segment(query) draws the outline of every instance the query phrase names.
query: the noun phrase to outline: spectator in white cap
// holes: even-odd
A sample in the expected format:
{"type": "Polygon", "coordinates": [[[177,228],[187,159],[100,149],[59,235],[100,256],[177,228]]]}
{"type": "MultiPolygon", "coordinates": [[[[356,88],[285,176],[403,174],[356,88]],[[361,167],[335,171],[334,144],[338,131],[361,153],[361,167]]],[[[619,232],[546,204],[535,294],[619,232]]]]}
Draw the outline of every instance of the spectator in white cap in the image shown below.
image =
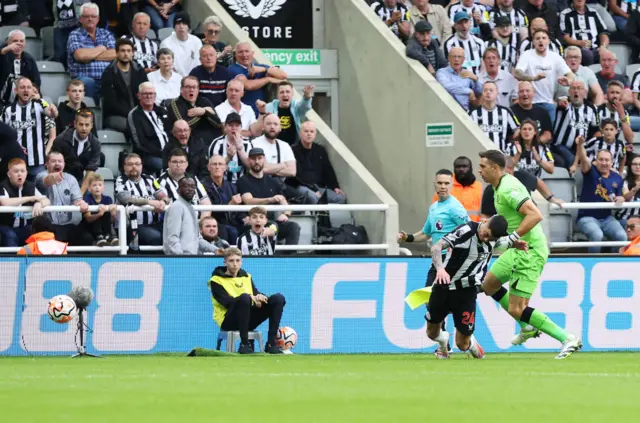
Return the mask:
{"type": "Polygon", "coordinates": [[[199,52],[202,46],[201,40],[194,35],[190,34],[191,22],[189,15],[185,12],[181,12],[176,14],[173,25],[174,31],[169,37],[162,41],[160,48],[169,48],[174,54],[174,69],[182,76],[187,76],[193,68],[200,65],[199,52]]]}

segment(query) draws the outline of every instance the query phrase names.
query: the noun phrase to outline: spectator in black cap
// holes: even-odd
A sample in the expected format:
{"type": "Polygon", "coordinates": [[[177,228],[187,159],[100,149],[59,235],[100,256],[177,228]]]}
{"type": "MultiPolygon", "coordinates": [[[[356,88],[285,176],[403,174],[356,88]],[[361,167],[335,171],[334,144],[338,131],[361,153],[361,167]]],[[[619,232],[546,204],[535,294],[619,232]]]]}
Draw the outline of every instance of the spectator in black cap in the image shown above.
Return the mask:
{"type": "Polygon", "coordinates": [[[518,33],[514,33],[514,28],[510,17],[506,15],[500,15],[494,18],[495,29],[492,32],[493,37],[486,44],[485,48],[494,47],[498,52],[501,59],[500,68],[508,72],[512,72],[512,69],[516,67],[517,61],[519,38],[518,33]]]}
{"type": "Polygon", "coordinates": [[[208,157],[212,157],[215,155],[221,156],[225,161],[227,168],[224,176],[226,180],[235,184],[239,178],[244,174],[245,166],[249,165],[247,152],[252,148],[252,144],[247,137],[242,136],[242,123],[241,116],[237,113],[233,112],[227,115],[224,126],[224,135],[215,139],[210,145],[208,149],[208,157]]]}
{"type": "Polygon", "coordinates": [[[163,40],[160,46],[162,48],[169,48],[174,54],[174,67],[178,74],[182,76],[187,76],[195,67],[200,65],[199,56],[202,45],[202,41],[194,35],[190,34],[191,24],[191,20],[189,16],[186,12],[180,12],[175,15],[175,19],[173,23],[174,32],[170,36],[163,40]]]}
{"type": "Polygon", "coordinates": [[[148,14],[151,20],[151,25],[156,32],[163,28],[172,28],[177,14],[176,12],[182,8],[180,6],[181,0],[146,0],[147,6],[144,8],[144,12],[148,14]]]}
{"type": "MultiPolygon", "coordinates": [[[[249,171],[239,179],[237,185],[238,191],[241,195],[243,203],[247,205],[289,205],[284,195],[282,185],[279,180],[263,173],[265,161],[264,150],[260,148],[252,148],[249,152],[249,171]]],[[[276,221],[278,226],[278,238],[285,240],[287,245],[297,245],[299,240],[300,230],[300,226],[296,223],[289,220],[291,214],[290,210],[285,212],[269,212],[267,218],[276,221]]],[[[248,216],[243,223],[248,224],[248,216]]]]}
{"type": "Polygon", "coordinates": [[[447,66],[447,62],[440,47],[437,39],[432,38],[432,32],[433,28],[430,22],[422,20],[416,23],[413,34],[407,42],[406,53],[407,57],[417,60],[424,65],[431,74],[435,76],[437,70],[447,66]]]}

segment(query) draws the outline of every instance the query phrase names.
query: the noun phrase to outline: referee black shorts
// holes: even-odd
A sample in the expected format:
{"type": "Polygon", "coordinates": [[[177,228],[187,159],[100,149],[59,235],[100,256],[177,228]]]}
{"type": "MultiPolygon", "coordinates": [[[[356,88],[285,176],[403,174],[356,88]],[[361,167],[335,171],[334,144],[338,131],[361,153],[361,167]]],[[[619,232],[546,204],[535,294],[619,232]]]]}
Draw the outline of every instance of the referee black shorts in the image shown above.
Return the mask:
{"type": "Polygon", "coordinates": [[[456,330],[466,336],[471,336],[475,328],[475,321],[477,290],[475,286],[467,288],[451,290],[448,285],[434,285],[431,296],[427,305],[427,312],[425,316],[425,320],[430,323],[438,325],[443,322],[450,312],[453,317],[456,330]]]}

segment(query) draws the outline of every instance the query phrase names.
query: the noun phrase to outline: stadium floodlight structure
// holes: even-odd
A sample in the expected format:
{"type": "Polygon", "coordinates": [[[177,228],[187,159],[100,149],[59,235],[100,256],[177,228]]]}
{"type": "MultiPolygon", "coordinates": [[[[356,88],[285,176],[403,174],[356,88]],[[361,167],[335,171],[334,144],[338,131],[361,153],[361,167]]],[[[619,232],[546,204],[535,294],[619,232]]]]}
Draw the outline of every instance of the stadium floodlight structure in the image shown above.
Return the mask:
{"type": "Polygon", "coordinates": [[[85,339],[85,330],[89,329],[88,327],[84,322],[84,314],[94,297],[93,291],[89,287],[83,286],[79,286],[73,288],[68,294],[74,301],[78,309],[76,340],[78,339],[79,334],[79,343],[76,342],[77,352],[70,358],[87,357],[102,358],[101,356],[92,354],[86,352],[85,339]]]}

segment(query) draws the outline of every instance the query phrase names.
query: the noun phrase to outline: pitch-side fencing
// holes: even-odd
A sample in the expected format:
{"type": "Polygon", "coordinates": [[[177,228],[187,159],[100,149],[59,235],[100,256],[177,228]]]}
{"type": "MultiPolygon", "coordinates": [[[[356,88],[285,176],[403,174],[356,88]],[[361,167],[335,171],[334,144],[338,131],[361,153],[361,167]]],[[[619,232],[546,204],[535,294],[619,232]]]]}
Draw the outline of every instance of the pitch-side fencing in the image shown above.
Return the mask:
{"type": "MultiPolygon", "coordinates": [[[[349,204],[343,205],[331,204],[329,205],[294,205],[262,206],[268,211],[278,212],[287,211],[297,212],[304,211],[321,212],[336,211],[355,212],[359,211],[378,212],[384,212],[384,228],[383,243],[371,244],[346,244],[342,245],[326,244],[290,245],[279,245],[277,250],[282,251],[373,250],[382,250],[388,255],[398,255],[398,246],[395,239],[398,225],[398,215],[397,206],[391,207],[386,204],[349,204]]],[[[138,211],[153,211],[152,206],[127,206],[117,205],[117,212],[118,217],[117,224],[120,246],[111,247],[81,246],[68,246],[68,252],[117,252],[121,255],[126,255],[128,250],[127,233],[127,220],[130,213],[138,211]]],[[[227,212],[247,212],[254,206],[229,206],[208,205],[202,206],[194,206],[196,211],[227,212]]],[[[56,212],[79,212],[80,208],[76,206],[48,206],[43,209],[46,213],[56,212]]],[[[24,206],[14,207],[0,206],[0,213],[12,213],[19,212],[28,213],[32,212],[32,207],[24,206]]],[[[162,246],[148,246],[140,245],[140,251],[162,251],[162,246]]],[[[0,253],[16,253],[20,247],[0,247],[0,253]]],[[[99,206],[90,206],[88,211],[95,212],[99,211],[99,206]]],[[[172,206],[168,205],[165,210],[172,206]]]]}
{"type": "MultiPolygon", "coordinates": [[[[621,209],[640,208],[640,203],[634,202],[625,202],[620,205],[616,205],[615,203],[586,203],[573,202],[569,203],[564,203],[561,205],[549,204],[551,210],[555,210],[598,209],[621,209]]],[[[628,245],[630,241],[580,241],[581,242],[550,242],[550,248],[574,248],[597,247],[620,247],[628,245]]],[[[575,226],[575,221],[571,223],[575,226]]]]}

